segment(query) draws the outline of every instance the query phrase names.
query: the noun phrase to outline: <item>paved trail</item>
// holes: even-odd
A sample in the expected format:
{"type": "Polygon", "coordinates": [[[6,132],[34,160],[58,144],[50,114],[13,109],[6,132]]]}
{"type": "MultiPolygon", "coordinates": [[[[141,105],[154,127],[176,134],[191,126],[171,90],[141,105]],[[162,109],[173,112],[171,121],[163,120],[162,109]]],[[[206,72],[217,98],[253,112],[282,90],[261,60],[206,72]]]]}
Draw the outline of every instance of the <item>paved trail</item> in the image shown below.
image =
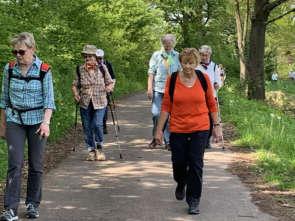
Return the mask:
{"type": "MultiPolygon", "coordinates": [[[[106,138],[105,152],[109,160],[104,162],[88,162],[84,160],[87,153],[82,147],[82,140],[78,151],[72,154],[60,164],[58,168],[53,170],[45,176],[43,196],[43,201],[40,209],[41,215],[39,221],[79,221],[83,220],[104,221],[188,221],[194,220],[203,221],[275,221],[276,219],[259,211],[257,207],[251,202],[249,191],[237,178],[225,170],[234,155],[229,151],[223,151],[216,147],[205,153],[204,189],[200,207],[202,214],[195,216],[186,215],[187,207],[184,201],[175,201],[174,196],[175,184],[172,177],[170,157],[170,152],[163,150],[150,150],[146,149],[151,133],[151,122],[150,105],[144,94],[136,94],[121,101],[119,105],[119,114],[121,131],[120,140],[123,156],[123,160],[119,160],[119,152],[113,136],[113,128],[109,125],[110,133],[106,138]]],[[[25,209],[21,208],[20,213],[25,209]]]]}

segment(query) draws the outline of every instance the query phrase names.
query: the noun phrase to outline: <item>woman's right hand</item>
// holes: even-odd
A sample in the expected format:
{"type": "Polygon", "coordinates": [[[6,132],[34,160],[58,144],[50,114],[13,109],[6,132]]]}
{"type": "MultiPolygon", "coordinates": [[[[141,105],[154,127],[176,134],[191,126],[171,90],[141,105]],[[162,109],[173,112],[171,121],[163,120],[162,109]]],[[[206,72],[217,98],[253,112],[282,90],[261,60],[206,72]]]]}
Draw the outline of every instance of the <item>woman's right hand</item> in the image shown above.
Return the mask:
{"type": "Polygon", "coordinates": [[[79,103],[81,98],[79,94],[76,94],[74,97],[75,101],[78,103],[79,103]]]}
{"type": "Polygon", "coordinates": [[[0,138],[5,139],[6,139],[6,125],[2,124],[1,123],[0,130],[0,138]]]}
{"type": "Polygon", "coordinates": [[[147,95],[148,99],[152,100],[153,96],[153,92],[152,89],[148,89],[147,91],[147,95]]]}
{"type": "Polygon", "coordinates": [[[157,130],[154,138],[155,140],[158,145],[162,145],[163,139],[163,131],[161,130],[157,130]]]}

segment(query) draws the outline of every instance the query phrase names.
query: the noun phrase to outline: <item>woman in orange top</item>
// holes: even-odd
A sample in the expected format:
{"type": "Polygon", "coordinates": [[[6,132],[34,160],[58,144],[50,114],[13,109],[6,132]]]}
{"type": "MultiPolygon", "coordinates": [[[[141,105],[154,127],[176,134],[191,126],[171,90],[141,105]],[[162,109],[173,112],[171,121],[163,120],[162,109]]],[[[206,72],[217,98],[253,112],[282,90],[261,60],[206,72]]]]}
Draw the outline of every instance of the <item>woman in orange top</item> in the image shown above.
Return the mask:
{"type": "Polygon", "coordinates": [[[208,76],[204,74],[207,85],[206,93],[194,69],[199,65],[200,59],[199,52],[194,48],[185,48],[180,55],[180,60],[183,70],[177,73],[173,97],[173,101],[171,101],[169,93],[169,88],[171,77],[167,80],[160,117],[155,138],[160,145],[163,135],[162,129],[170,114],[170,142],[172,154],[173,174],[174,178],[177,183],[175,194],[177,200],[183,200],[186,194],[186,201],[189,205],[188,214],[199,214],[199,205],[202,189],[203,158],[209,132],[209,113],[214,123],[213,134],[215,141],[221,140],[221,131],[217,115],[217,108],[213,93],[213,90],[208,76]]]}

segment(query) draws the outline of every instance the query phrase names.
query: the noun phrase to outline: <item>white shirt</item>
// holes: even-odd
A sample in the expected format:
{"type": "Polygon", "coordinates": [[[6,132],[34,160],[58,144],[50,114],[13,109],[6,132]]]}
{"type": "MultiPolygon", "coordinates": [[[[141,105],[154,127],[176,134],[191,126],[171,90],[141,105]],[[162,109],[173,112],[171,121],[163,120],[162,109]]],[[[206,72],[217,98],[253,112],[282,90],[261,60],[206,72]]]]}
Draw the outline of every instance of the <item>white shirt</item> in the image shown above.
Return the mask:
{"type": "Polygon", "coordinates": [[[216,64],[212,61],[210,61],[209,66],[208,64],[207,69],[201,65],[200,65],[195,69],[198,70],[199,70],[208,75],[213,89],[214,89],[214,94],[215,98],[217,96],[217,92],[214,88],[214,83],[217,83],[219,86],[220,88],[222,85],[222,83],[220,75],[220,70],[217,64],[216,64]]]}

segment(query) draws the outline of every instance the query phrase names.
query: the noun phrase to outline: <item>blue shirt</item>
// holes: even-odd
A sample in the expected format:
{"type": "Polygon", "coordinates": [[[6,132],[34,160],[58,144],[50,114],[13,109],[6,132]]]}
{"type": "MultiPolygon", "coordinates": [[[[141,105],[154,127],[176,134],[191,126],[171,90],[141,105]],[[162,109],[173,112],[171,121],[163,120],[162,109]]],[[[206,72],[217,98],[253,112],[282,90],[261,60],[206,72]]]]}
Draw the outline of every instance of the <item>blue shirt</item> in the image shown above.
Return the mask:
{"type": "MultiPolygon", "coordinates": [[[[17,112],[12,110],[9,106],[9,100],[8,96],[10,97],[10,101],[13,107],[20,109],[28,109],[43,106],[43,109],[33,110],[21,113],[22,120],[24,125],[32,125],[41,123],[43,121],[44,113],[44,109],[52,109],[55,110],[54,95],[53,89],[52,74],[50,70],[45,74],[43,81],[37,80],[31,80],[27,82],[24,80],[13,78],[10,79],[10,85],[8,85],[8,71],[9,65],[7,64],[4,69],[3,76],[2,87],[2,91],[0,101],[0,108],[5,109],[6,117],[6,121],[21,124],[21,122],[17,112]],[[8,88],[9,90],[9,95],[8,94],[8,88]]],[[[40,73],[40,69],[42,62],[38,57],[35,57],[32,65],[28,71],[27,77],[32,76],[39,77],[40,73]]],[[[21,76],[21,72],[17,63],[16,64],[13,69],[13,74],[16,75],[21,76]]]]}
{"type": "Polygon", "coordinates": [[[179,53],[174,50],[172,50],[172,51],[168,53],[164,51],[156,51],[152,56],[149,62],[149,66],[148,73],[154,75],[153,90],[159,92],[164,93],[166,80],[168,74],[170,75],[174,72],[181,70],[181,67],[179,59],[179,53]],[[165,58],[167,60],[168,64],[168,69],[164,62],[165,58]]]}

